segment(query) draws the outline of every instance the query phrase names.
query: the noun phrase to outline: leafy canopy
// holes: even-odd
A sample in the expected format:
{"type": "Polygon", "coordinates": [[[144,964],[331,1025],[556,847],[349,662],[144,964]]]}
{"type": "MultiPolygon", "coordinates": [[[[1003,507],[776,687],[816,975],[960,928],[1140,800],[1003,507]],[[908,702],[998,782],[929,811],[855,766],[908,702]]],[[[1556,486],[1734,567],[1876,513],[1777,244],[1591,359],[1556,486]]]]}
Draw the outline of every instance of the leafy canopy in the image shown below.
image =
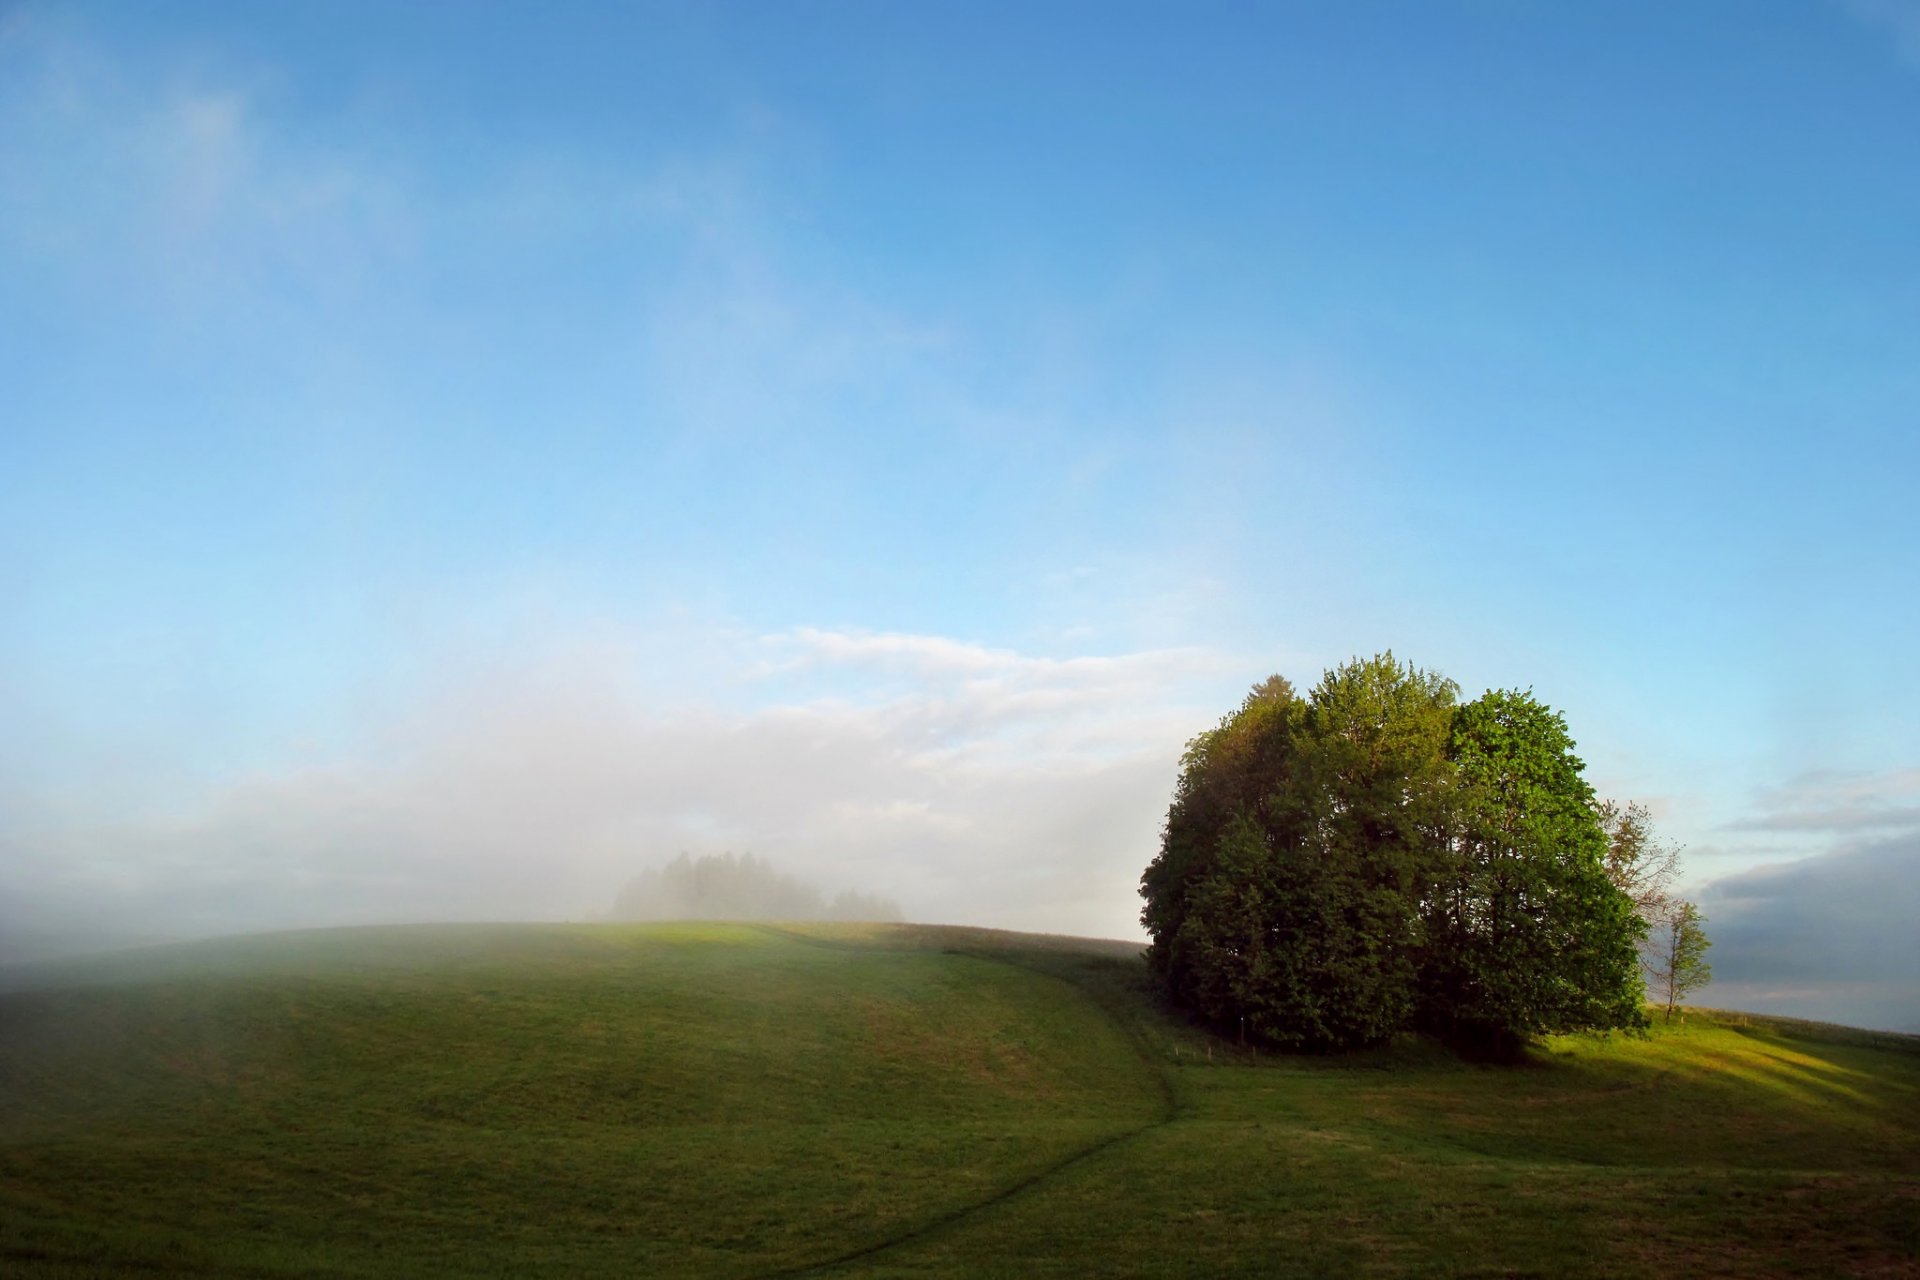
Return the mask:
{"type": "Polygon", "coordinates": [[[1279,676],[1259,685],[1236,712],[1189,743],[1158,854],[1141,877],[1151,961],[1172,999],[1210,1022],[1274,1046],[1327,1051],[1379,1042],[1403,1029],[1422,1025],[1462,1039],[1507,1044],[1541,1033],[1640,1024],[1641,989],[1635,947],[1645,928],[1605,870],[1608,841],[1562,718],[1527,694],[1501,691],[1462,706],[1455,683],[1384,654],[1329,670],[1303,699],[1279,676]]]}

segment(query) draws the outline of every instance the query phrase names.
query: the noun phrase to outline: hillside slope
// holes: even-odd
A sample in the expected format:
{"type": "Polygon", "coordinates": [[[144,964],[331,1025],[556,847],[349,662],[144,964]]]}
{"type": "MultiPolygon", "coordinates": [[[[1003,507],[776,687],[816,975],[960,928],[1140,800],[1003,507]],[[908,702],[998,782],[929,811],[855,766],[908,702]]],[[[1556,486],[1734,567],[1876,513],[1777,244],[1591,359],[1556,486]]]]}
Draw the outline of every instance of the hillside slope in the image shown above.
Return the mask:
{"type": "Polygon", "coordinates": [[[11,972],[0,995],[0,1269],[10,1274],[622,1274],[732,1276],[822,1274],[1898,1274],[1920,1269],[1920,1060],[1912,1039],[1704,1015],[1647,1039],[1556,1040],[1524,1068],[1471,1067],[1420,1043],[1341,1061],[1257,1058],[1163,1017],[1143,994],[1133,947],[911,926],[654,926],[448,927],[333,931],[240,939],[11,972]]]}

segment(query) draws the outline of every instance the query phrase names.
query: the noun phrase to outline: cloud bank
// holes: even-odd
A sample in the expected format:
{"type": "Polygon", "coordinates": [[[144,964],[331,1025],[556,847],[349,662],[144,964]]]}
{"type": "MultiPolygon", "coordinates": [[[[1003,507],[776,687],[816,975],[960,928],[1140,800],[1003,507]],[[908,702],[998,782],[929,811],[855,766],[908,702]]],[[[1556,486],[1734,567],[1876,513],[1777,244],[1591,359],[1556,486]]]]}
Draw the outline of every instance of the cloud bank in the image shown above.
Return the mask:
{"type": "Polygon", "coordinates": [[[1828,853],[1760,867],[1711,881],[1698,895],[1714,945],[1709,954],[1717,979],[1700,997],[1703,1003],[1920,1033],[1920,857],[1920,769],[1903,769],[1877,773],[1812,772],[1762,794],[1757,815],[1731,825],[1733,830],[1786,837],[1824,837],[1835,843],[1828,853]]]}
{"type": "Polygon", "coordinates": [[[1719,979],[1699,997],[1705,1003],[1920,1033],[1920,856],[1920,837],[1907,836],[1785,864],[1760,868],[1714,882],[1700,894],[1713,944],[1709,957],[1719,979]]]}

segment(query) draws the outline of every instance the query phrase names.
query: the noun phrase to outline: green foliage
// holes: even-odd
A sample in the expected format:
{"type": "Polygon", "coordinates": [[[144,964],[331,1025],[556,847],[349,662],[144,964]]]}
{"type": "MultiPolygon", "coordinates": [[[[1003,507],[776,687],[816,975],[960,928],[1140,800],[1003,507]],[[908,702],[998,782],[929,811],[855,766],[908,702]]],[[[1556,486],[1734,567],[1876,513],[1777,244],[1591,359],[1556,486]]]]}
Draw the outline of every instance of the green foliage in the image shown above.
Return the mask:
{"type": "Polygon", "coordinates": [[[1215,1023],[1283,1047],[1323,1050],[1381,1041],[1403,1025],[1415,1006],[1418,898],[1432,871],[1434,825],[1445,811],[1445,743],[1455,685],[1385,655],[1330,670],[1303,701],[1277,676],[1257,688],[1234,715],[1189,745],[1159,855],[1143,874],[1144,922],[1154,938],[1149,957],[1175,999],[1215,1023]]]}
{"type": "Polygon", "coordinates": [[[1711,968],[1704,957],[1710,944],[1701,926],[1706,919],[1692,901],[1673,899],[1665,902],[1656,920],[1648,970],[1656,991],[1664,1003],[1665,1018],[1670,1021],[1687,994],[1707,984],[1711,978],[1711,968]]]}
{"type": "MultiPolygon", "coordinates": [[[[1288,772],[1301,710],[1289,684],[1276,676],[1254,690],[1235,714],[1188,744],[1159,855],[1144,873],[1142,891],[1148,901],[1142,917],[1154,939],[1148,958],[1180,999],[1205,1006],[1222,987],[1216,976],[1208,976],[1206,994],[1199,987],[1200,975],[1213,973],[1211,960],[1196,968],[1196,958],[1204,948],[1216,955],[1226,944],[1227,921],[1204,920],[1194,933],[1185,932],[1190,899],[1205,892],[1215,877],[1223,839],[1236,815],[1261,812],[1269,779],[1288,772]]],[[[1214,899],[1227,892],[1231,883],[1214,885],[1214,899]]]]}
{"type": "Polygon", "coordinates": [[[1397,662],[1390,653],[1328,671],[1307,698],[1294,770],[1269,794],[1266,817],[1269,846],[1288,875],[1289,894],[1278,903],[1279,944],[1287,948],[1296,979],[1289,1017],[1276,1018],[1267,1039],[1278,1045],[1318,1050],[1381,1042],[1405,1025],[1415,1006],[1420,922],[1417,905],[1435,870],[1435,832],[1446,811],[1447,776],[1444,755],[1448,718],[1458,691],[1451,681],[1397,662]]]}
{"type": "Polygon", "coordinates": [[[1417,1023],[1504,1047],[1549,1032],[1642,1025],[1634,911],[1605,873],[1608,843],[1562,718],[1524,693],[1494,693],[1461,707],[1452,681],[1398,661],[1388,653],[1329,670],[1304,700],[1277,678],[1260,687],[1232,717],[1188,746],[1160,851],[1141,878],[1150,960],[1173,999],[1207,1021],[1286,1049],[1331,1050],[1376,1044],[1417,1023]]]}
{"type": "Polygon", "coordinates": [[[1423,1021],[1456,1037],[1501,1048],[1541,1034],[1642,1026],[1644,1019],[1636,944],[1646,929],[1606,872],[1608,843],[1563,718],[1525,692],[1491,691],[1454,713],[1449,750],[1454,772],[1452,836],[1444,873],[1427,897],[1423,1021]]]}

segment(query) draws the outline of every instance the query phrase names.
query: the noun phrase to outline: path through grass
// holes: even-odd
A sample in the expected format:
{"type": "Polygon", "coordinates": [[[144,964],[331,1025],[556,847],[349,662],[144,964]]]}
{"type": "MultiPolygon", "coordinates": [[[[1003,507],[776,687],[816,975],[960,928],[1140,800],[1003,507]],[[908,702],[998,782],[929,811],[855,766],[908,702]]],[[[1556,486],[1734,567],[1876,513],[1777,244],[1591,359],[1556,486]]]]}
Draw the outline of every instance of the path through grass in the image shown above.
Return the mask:
{"type": "Polygon", "coordinates": [[[0,996],[0,1271],[11,1274],[656,1275],[1895,1275],[1920,1273],[1920,1049],[1912,1039],[1708,1014],[1647,1038],[1557,1039],[1522,1067],[1470,1066],[1423,1042],[1344,1060],[1254,1057],[1166,1018],[1146,995],[1136,954],[1120,944],[917,927],[526,926],[325,932],[213,944],[49,969],[0,996]]]}

